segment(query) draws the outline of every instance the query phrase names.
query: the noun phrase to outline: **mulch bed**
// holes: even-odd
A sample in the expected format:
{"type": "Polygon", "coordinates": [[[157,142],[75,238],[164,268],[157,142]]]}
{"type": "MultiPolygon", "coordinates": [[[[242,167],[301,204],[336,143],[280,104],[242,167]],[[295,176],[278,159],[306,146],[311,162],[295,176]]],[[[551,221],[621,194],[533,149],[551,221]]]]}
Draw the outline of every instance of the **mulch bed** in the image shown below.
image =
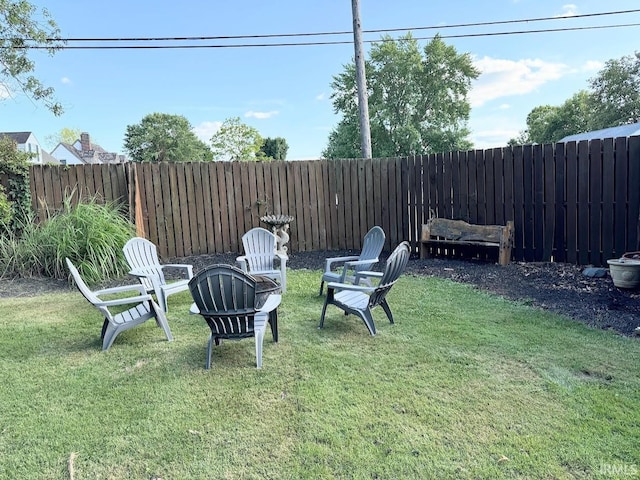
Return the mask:
{"type": "MultiPolygon", "coordinates": [[[[514,300],[525,301],[532,306],[567,316],[595,328],[615,331],[623,335],[640,337],[640,290],[628,290],[615,287],[610,277],[592,278],[583,274],[584,267],[563,263],[535,262],[531,263],[513,262],[505,266],[473,260],[433,259],[422,260],[412,256],[407,268],[407,273],[421,276],[446,278],[454,281],[473,285],[477,288],[514,300]]],[[[72,288],[64,281],[39,278],[0,280],[0,298],[33,296],[72,288]]],[[[354,251],[293,252],[287,265],[293,269],[323,269],[325,258],[358,254],[354,251]]],[[[195,271],[216,263],[235,264],[236,254],[203,255],[171,259],[170,263],[191,263],[195,271]]]]}

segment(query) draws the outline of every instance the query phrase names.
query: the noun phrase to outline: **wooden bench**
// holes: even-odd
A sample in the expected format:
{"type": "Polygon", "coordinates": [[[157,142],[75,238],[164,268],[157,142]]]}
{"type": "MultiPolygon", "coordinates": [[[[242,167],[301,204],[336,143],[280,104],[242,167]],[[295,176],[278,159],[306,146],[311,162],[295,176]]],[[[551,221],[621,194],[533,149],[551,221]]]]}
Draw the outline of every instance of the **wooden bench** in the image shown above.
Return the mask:
{"type": "Polygon", "coordinates": [[[498,225],[473,225],[461,220],[453,220],[441,218],[431,218],[427,224],[422,224],[422,233],[420,245],[420,258],[427,258],[440,254],[452,256],[462,256],[471,251],[476,255],[486,255],[487,251],[493,253],[493,249],[497,249],[499,265],[507,265],[511,258],[511,250],[513,245],[514,231],[513,221],[508,221],[506,226],[498,225]]]}

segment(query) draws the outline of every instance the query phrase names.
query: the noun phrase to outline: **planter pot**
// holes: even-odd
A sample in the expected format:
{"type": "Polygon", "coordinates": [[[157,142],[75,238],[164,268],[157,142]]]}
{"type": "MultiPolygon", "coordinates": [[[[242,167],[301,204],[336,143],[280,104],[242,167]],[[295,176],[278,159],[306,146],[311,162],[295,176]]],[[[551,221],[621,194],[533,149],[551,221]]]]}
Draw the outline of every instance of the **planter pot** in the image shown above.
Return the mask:
{"type": "Polygon", "coordinates": [[[640,287],[640,260],[631,259],[623,257],[624,258],[608,260],[610,272],[614,285],[619,288],[633,289],[640,287]]]}

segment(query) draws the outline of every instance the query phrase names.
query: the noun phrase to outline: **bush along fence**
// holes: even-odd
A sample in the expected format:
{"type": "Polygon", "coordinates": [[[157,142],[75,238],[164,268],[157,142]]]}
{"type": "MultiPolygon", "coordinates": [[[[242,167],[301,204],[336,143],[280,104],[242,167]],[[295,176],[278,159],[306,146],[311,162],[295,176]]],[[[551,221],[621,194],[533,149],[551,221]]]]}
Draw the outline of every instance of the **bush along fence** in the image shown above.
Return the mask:
{"type": "Polygon", "coordinates": [[[261,223],[260,217],[268,213],[292,215],[289,251],[359,249],[364,235],[373,225],[381,225],[387,235],[387,251],[407,239],[417,251],[422,225],[432,215],[483,225],[503,224],[512,219],[515,226],[514,261],[560,261],[580,264],[606,265],[606,260],[639,249],[640,207],[640,137],[623,138],[488,149],[401,158],[378,159],[260,162],[158,163],[70,166],[31,166],[31,190],[34,209],[42,216],[46,205],[50,211],[60,206],[65,193],[75,189],[78,195],[96,195],[124,203],[140,234],[157,244],[164,258],[203,254],[241,251],[241,235],[261,223]]]}

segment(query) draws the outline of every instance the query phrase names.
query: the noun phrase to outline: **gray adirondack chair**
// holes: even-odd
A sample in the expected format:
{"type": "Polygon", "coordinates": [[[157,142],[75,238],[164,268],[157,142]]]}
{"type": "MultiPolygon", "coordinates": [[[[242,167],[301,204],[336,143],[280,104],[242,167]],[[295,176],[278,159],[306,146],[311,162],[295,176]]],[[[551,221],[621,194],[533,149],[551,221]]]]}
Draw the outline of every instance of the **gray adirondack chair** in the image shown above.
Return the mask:
{"type": "MultiPolygon", "coordinates": [[[[258,369],[262,367],[262,355],[263,341],[267,323],[270,325],[274,342],[278,342],[277,327],[277,309],[281,300],[281,294],[270,294],[262,306],[258,306],[257,289],[257,279],[233,266],[217,264],[209,267],[201,271],[189,281],[189,286],[194,302],[190,311],[203,317],[211,331],[207,348],[206,369],[210,369],[213,344],[220,345],[222,339],[238,339],[255,337],[256,363],[258,369]]],[[[274,285],[273,280],[267,280],[274,285]]]]}
{"type": "Polygon", "coordinates": [[[354,314],[362,319],[372,336],[376,335],[376,330],[371,310],[380,304],[391,324],[395,323],[386,296],[405,269],[410,255],[410,246],[408,242],[401,242],[388,258],[383,272],[360,271],[356,275],[363,277],[377,278],[380,282],[375,286],[368,286],[331,282],[327,286],[327,293],[318,328],[323,328],[327,306],[331,304],[341,309],[347,314],[354,314]]]}
{"type": "Polygon", "coordinates": [[[249,274],[263,276],[274,279],[280,283],[283,292],[286,292],[286,264],[288,259],[287,255],[276,252],[276,235],[263,228],[257,227],[250,230],[243,235],[242,240],[245,255],[236,258],[237,264],[242,271],[249,274]]]}
{"type": "Polygon", "coordinates": [[[141,324],[150,319],[155,319],[158,326],[163,329],[168,340],[172,342],[173,338],[164,313],[154,301],[151,295],[147,293],[142,285],[131,285],[104,289],[92,292],[81,277],[77,269],[67,257],[66,263],[78,289],[87,300],[100,311],[105,318],[101,332],[102,350],[105,351],[109,349],[117,336],[122,332],[141,324]],[[136,295],[123,298],[116,298],[109,300],[102,299],[101,296],[124,293],[127,292],[136,292],[136,295]],[[114,314],[110,311],[109,307],[132,305],[129,309],[114,314]]]}
{"type": "Polygon", "coordinates": [[[167,296],[188,290],[188,282],[193,276],[193,266],[186,264],[160,264],[156,245],[146,239],[139,237],[134,237],[124,245],[123,252],[131,270],[129,274],[136,276],[145,288],[146,292],[155,294],[159,305],[164,312],[168,311],[167,296]],[[164,270],[169,268],[175,269],[183,278],[173,281],[167,281],[164,270]]]}
{"type": "Polygon", "coordinates": [[[322,295],[324,282],[353,283],[361,279],[368,283],[368,278],[356,276],[356,273],[360,271],[370,271],[371,267],[376,263],[384,245],[385,239],[385,234],[382,228],[378,226],[374,226],[368,231],[363,240],[363,245],[361,253],[357,256],[336,257],[326,259],[324,272],[321,281],[319,295],[322,295]]]}

